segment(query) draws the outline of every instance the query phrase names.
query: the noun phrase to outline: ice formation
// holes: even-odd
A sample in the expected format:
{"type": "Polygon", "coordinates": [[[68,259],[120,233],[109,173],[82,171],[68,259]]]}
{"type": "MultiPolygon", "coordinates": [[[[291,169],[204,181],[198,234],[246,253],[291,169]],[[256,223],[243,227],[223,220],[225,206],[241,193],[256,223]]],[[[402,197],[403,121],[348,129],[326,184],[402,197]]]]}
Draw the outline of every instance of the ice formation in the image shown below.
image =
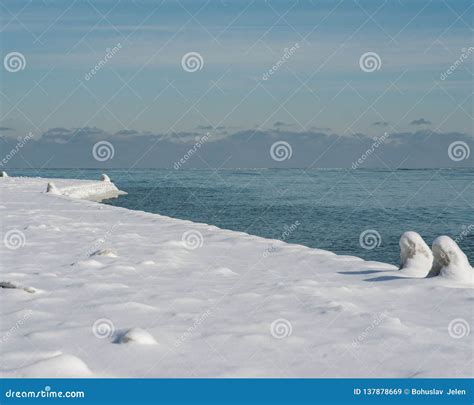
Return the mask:
{"type": "Polygon", "coordinates": [[[473,283],[474,279],[473,274],[473,269],[470,264],[467,257],[454,240],[447,236],[440,236],[435,239],[432,246],[433,256],[434,256],[433,265],[429,274],[429,277],[440,276],[448,278],[456,281],[473,283]]]}
{"type": "Polygon", "coordinates": [[[49,193],[57,195],[60,195],[61,193],[58,188],[57,188],[53,182],[49,182],[47,185],[47,189],[46,192],[49,193]]]}
{"type": "Polygon", "coordinates": [[[401,236],[399,244],[400,246],[400,270],[412,276],[421,277],[426,277],[432,267],[433,261],[433,255],[429,247],[418,233],[412,231],[408,231],[401,236]]]}
{"type": "Polygon", "coordinates": [[[153,336],[149,333],[143,329],[139,328],[133,328],[129,330],[118,339],[118,343],[136,343],[140,344],[153,345],[157,343],[153,336]]]}
{"type": "Polygon", "coordinates": [[[111,182],[111,180],[108,175],[104,174],[102,174],[101,177],[101,181],[110,182],[111,182]]]}
{"type": "Polygon", "coordinates": [[[9,177],[7,173],[5,171],[1,171],[0,173],[0,177],[9,177]]]}

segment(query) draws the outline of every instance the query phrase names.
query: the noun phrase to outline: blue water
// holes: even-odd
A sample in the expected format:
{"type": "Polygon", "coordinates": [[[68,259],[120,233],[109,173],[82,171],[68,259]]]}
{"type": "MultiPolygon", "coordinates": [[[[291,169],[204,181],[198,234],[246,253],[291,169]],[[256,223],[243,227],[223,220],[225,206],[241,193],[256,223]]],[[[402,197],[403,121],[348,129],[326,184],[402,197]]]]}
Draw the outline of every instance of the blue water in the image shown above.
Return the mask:
{"type": "MultiPolygon", "coordinates": [[[[107,170],[109,175],[118,187],[130,194],[105,202],[112,205],[211,224],[224,228],[313,247],[330,250],[339,254],[355,255],[363,258],[398,264],[398,240],[403,231],[414,230],[420,233],[429,245],[435,237],[444,234],[456,239],[473,264],[474,257],[474,169],[400,170],[360,170],[354,171],[342,169],[313,170],[293,169],[192,170],[107,170]],[[360,245],[360,234],[367,230],[376,230],[381,237],[375,241],[380,245],[368,250],[360,245]]],[[[50,170],[10,170],[12,175],[91,179],[99,179],[102,170],[50,170]]],[[[366,247],[373,247],[368,241],[366,247]]]]}

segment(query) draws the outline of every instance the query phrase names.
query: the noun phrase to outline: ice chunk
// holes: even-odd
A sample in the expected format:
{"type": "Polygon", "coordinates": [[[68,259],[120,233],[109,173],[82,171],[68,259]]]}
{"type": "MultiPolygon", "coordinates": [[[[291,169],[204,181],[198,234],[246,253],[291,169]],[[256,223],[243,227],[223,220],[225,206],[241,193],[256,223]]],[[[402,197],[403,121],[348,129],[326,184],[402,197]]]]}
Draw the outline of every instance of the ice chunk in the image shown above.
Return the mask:
{"type": "Polygon", "coordinates": [[[134,343],[152,345],[158,344],[157,343],[153,336],[148,332],[143,329],[139,328],[132,328],[118,338],[118,343],[134,343]]]}
{"type": "Polygon", "coordinates": [[[429,277],[440,276],[458,281],[467,282],[474,282],[473,269],[470,264],[467,257],[454,240],[447,236],[440,236],[435,239],[432,246],[433,256],[434,256],[433,265],[429,274],[429,277]]]}
{"type": "Polygon", "coordinates": [[[60,195],[61,193],[58,188],[57,188],[53,182],[49,182],[47,185],[47,189],[46,192],[49,193],[56,195],[60,195]]]}
{"type": "Polygon", "coordinates": [[[401,236],[399,244],[400,246],[400,270],[402,270],[410,275],[418,277],[426,277],[432,267],[433,261],[433,255],[429,247],[418,233],[412,231],[408,231],[401,236]]]}

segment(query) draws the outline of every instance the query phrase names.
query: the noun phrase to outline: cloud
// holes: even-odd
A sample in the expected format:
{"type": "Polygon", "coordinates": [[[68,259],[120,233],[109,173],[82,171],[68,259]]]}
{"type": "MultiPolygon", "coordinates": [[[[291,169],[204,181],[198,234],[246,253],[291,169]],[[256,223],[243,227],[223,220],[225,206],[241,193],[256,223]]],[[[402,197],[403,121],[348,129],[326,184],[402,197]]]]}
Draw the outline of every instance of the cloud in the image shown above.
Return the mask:
{"type": "MultiPolygon", "coordinates": [[[[248,129],[235,132],[228,135],[211,131],[204,140],[202,132],[179,132],[165,134],[127,130],[124,136],[109,133],[98,128],[52,128],[22,147],[21,155],[8,162],[9,167],[39,167],[86,168],[170,168],[192,149],[196,148],[180,169],[219,167],[226,168],[264,167],[273,168],[349,168],[363,156],[363,163],[357,164],[357,168],[422,168],[445,167],[474,167],[473,158],[455,162],[449,158],[448,150],[451,143],[461,141],[474,151],[474,136],[461,133],[439,133],[429,130],[388,134],[375,139],[365,134],[340,136],[336,134],[312,130],[299,132],[282,128],[263,130],[248,129]],[[108,140],[115,149],[114,159],[104,162],[95,161],[91,152],[94,145],[100,140],[108,140]],[[276,142],[286,142],[292,150],[291,159],[279,161],[272,158],[271,149],[276,142]]],[[[15,147],[16,140],[6,136],[0,136],[5,151],[15,147]]]]}
{"type": "Polygon", "coordinates": [[[277,128],[285,127],[289,127],[293,125],[294,124],[288,124],[281,121],[278,121],[274,123],[273,126],[277,128]]]}
{"type": "Polygon", "coordinates": [[[373,123],[372,122],[372,126],[375,126],[386,127],[390,124],[387,122],[378,121],[373,123]]]}
{"type": "Polygon", "coordinates": [[[138,131],[134,130],[121,130],[117,132],[116,131],[115,135],[120,136],[129,136],[138,135],[139,133],[138,131]]]}
{"type": "Polygon", "coordinates": [[[424,125],[430,125],[431,121],[423,119],[425,118],[420,118],[415,120],[414,120],[410,122],[410,125],[417,125],[415,126],[424,125]]]}

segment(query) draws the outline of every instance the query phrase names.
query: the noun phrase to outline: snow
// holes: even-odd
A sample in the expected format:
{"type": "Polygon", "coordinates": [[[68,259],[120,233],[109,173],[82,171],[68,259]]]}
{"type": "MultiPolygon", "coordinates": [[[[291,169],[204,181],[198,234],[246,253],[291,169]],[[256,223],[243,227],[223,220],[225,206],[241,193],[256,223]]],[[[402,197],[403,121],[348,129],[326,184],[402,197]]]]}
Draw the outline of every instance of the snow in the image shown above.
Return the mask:
{"type": "Polygon", "coordinates": [[[418,277],[426,277],[431,269],[433,261],[433,255],[429,247],[418,233],[411,231],[407,231],[401,236],[399,245],[400,247],[401,271],[409,276],[418,277]]]}
{"type": "Polygon", "coordinates": [[[1,351],[0,376],[7,377],[432,377],[473,377],[473,310],[472,269],[459,249],[444,237],[433,244],[434,259],[440,274],[436,277],[409,276],[405,272],[415,263],[426,269],[426,249],[414,235],[409,235],[405,243],[415,242],[414,254],[402,254],[402,271],[392,265],[295,245],[154,214],[114,207],[83,199],[98,199],[112,192],[119,194],[112,182],[96,181],[5,177],[0,180],[2,226],[1,261],[1,351]],[[53,182],[60,194],[46,193],[48,182],[53,182]]]}
{"type": "Polygon", "coordinates": [[[457,281],[461,283],[472,283],[473,279],[474,271],[469,262],[467,257],[458,246],[456,242],[447,236],[440,236],[433,241],[433,253],[434,257],[433,266],[430,273],[430,276],[438,276],[457,281]]]}
{"type": "Polygon", "coordinates": [[[153,345],[157,344],[157,343],[153,336],[146,331],[140,328],[132,328],[121,335],[117,340],[118,343],[133,343],[140,344],[153,345]]]}

